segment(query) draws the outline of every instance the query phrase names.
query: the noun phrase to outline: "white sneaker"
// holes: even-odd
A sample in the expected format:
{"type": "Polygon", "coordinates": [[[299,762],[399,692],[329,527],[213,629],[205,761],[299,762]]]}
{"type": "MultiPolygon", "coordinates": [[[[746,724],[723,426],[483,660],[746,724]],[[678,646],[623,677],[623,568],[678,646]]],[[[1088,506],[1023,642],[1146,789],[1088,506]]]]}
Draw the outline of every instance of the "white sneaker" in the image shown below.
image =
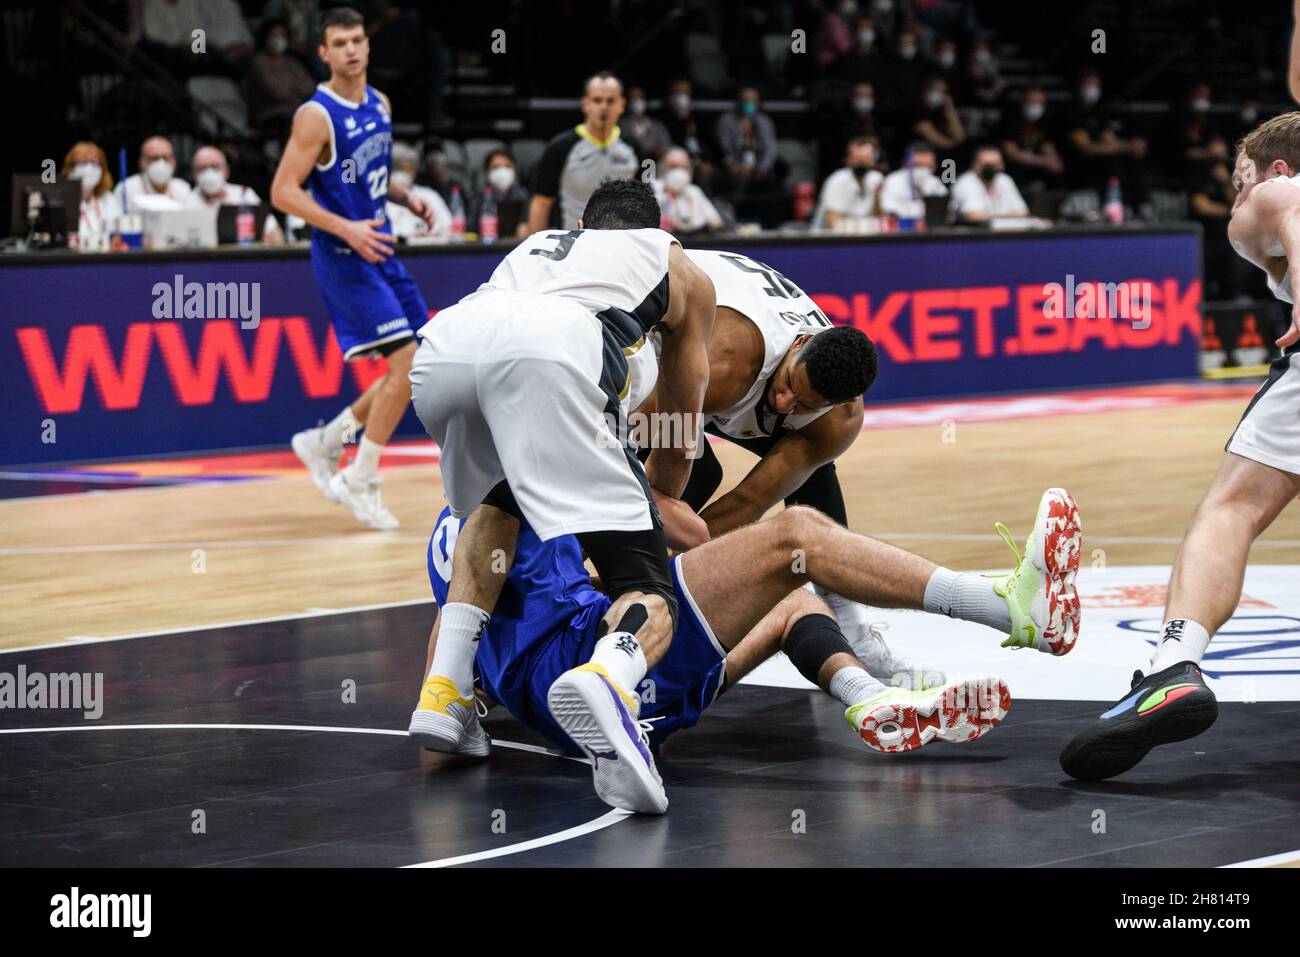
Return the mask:
{"type": "Polygon", "coordinates": [[[877,622],[847,629],[844,633],[855,655],[863,664],[868,673],[882,683],[895,687],[922,690],[943,685],[946,679],[945,673],[940,669],[916,664],[892,651],[884,640],[884,633],[888,627],[887,623],[877,622]]]}
{"type": "Polygon", "coordinates": [[[429,751],[484,757],[490,753],[490,738],[482,728],[479,719],[480,702],[473,696],[463,698],[454,684],[447,677],[434,675],[428,678],[423,687],[417,709],[413,712],[408,728],[409,736],[429,751]]]}
{"type": "Polygon", "coordinates": [[[663,814],[668,806],[668,799],[648,743],[648,722],[638,721],[634,702],[610,681],[600,666],[589,663],[566,672],[556,679],[548,691],[548,708],[553,718],[570,738],[591,760],[596,794],[613,807],[641,813],[663,814]]]}
{"type": "Polygon", "coordinates": [[[336,503],[340,500],[330,491],[330,482],[338,470],[338,464],[343,450],[332,451],[327,448],[323,440],[324,427],[317,427],[296,433],[291,440],[292,450],[307,469],[315,485],[327,499],[336,503]]]}
{"type": "Polygon", "coordinates": [[[400,526],[400,522],[383,504],[381,493],[382,479],[378,476],[359,482],[352,476],[353,469],[349,467],[338,472],[330,479],[328,495],[334,500],[349,506],[357,519],[372,529],[381,530],[394,530],[400,526]]]}

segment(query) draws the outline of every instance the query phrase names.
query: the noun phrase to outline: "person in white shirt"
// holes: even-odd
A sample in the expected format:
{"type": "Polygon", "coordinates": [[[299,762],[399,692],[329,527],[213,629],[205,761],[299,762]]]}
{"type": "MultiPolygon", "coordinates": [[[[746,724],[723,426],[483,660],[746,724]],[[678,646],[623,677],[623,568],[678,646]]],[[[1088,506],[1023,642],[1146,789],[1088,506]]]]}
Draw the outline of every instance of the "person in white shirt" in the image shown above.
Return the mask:
{"type": "Polygon", "coordinates": [[[1001,150],[991,145],[983,145],[975,150],[973,167],[958,178],[952,190],[950,208],[958,223],[982,223],[994,218],[1027,217],[1029,210],[1012,178],[1006,172],[1001,150]]]}
{"type": "Polygon", "coordinates": [[[189,184],[174,176],[176,164],[173,146],[170,140],[162,136],[151,136],[142,143],[138,162],[139,172],[128,177],[115,188],[115,195],[124,212],[134,214],[144,210],[180,209],[190,190],[189,184]]]}
{"type": "Polygon", "coordinates": [[[651,184],[660,206],[665,228],[672,232],[683,234],[702,231],[716,231],[725,228],[725,220],[700,187],[692,182],[692,164],[688,152],[680,147],[672,147],[664,155],[660,164],[659,175],[651,184]]]}
{"type": "Polygon", "coordinates": [[[904,218],[919,218],[924,216],[924,197],[945,196],[948,192],[947,187],[934,172],[936,168],[936,155],[928,144],[916,142],[908,150],[908,159],[901,168],[885,176],[879,192],[879,206],[881,213],[904,218]]]}
{"type": "Polygon", "coordinates": [[[428,187],[415,185],[414,181],[419,164],[419,153],[407,143],[394,142],[392,148],[390,181],[422,199],[433,210],[434,220],[432,227],[421,217],[411,212],[408,208],[390,201],[386,205],[386,213],[391,223],[393,234],[400,239],[411,239],[445,238],[450,236],[452,215],[446,203],[435,189],[428,187]]]}
{"type": "Polygon", "coordinates": [[[112,190],[112,180],[107,168],[107,161],[103,149],[93,142],[83,141],[73,145],[64,158],[61,174],[81,184],[80,221],[78,231],[78,248],[82,251],[107,251],[110,247],[110,240],[121,212],[120,206],[112,190]]]}
{"type": "Polygon", "coordinates": [[[885,176],[875,168],[877,161],[877,143],[873,137],[859,136],[850,140],[846,148],[844,167],[831,174],[823,184],[818,210],[813,222],[813,228],[844,229],[850,222],[877,215],[877,195],[885,176]]]}
{"type": "MultiPolygon", "coordinates": [[[[182,202],[184,206],[193,208],[226,206],[257,206],[261,204],[260,196],[249,187],[228,182],[230,170],[225,154],[217,147],[209,145],[196,150],[191,161],[191,169],[195,186],[182,202]]],[[[278,244],[285,242],[285,237],[274,215],[268,214],[265,220],[262,236],[262,242],[278,244]]]]}

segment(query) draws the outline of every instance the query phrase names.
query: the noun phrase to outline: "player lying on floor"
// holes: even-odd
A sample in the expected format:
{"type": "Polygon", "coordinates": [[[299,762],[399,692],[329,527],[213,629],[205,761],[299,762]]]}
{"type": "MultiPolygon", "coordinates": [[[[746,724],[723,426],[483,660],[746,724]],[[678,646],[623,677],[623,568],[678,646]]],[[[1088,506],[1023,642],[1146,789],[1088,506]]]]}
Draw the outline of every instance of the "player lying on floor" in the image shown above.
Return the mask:
{"type": "MultiPolygon", "coordinates": [[[[811,508],[795,507],[679,554],[670,566],[679,612],[670,646],[643,649],[629,634],[645,611],[635,598],[613,602],[592,586],[576,539],[568,535],[542,542],[512,514],[508,492],[476,510],[463,525],[445,509],[429,545],[429,578],[441,607],[453,574],[477,595],[478,607],[495,609],[476,640],[440,640],[435,623],[424,685],[409,728],[412,737],[431,750],[483,756],[490,748],[475,711],[474,672],[488,698],[505,706],[518,721],[564,750],[584,752],[591,761],[597,795],[616,808],[662,814],[668,800],[651,751],[669,732],[692,725],[721,690],[741,676],[726,674],[727,653],[744,640],[781,646],[803,676],[843,702],[850,725],[870,747],[884,751],[911,750],[936,740],[969,741],[999,723],[1010,702],[1001,680],[952,682],[922,691],[884,686],[861,667],[825,604],[799,587],[809,582],[877,607],[918,609],[977,622],[1008,636],[1002,644],[1064,655],[1077,640],[1081,612],[1073,583],[1079,564],[1081,533],[1077,507],[1066,491],[1050,488],[1041,498],[1034,526],[1011,574],[999,577],[953,572],[906,550],[853,533],[811,508]],[[619,623],[615,633],[603,634],[602,616],[619,623]],[[516,543],[502,554],[492,554],[502,541],[516,543]]],[[[670,500],[661,502],[666,528],[679,527],[686,506],[670,500]]]]}

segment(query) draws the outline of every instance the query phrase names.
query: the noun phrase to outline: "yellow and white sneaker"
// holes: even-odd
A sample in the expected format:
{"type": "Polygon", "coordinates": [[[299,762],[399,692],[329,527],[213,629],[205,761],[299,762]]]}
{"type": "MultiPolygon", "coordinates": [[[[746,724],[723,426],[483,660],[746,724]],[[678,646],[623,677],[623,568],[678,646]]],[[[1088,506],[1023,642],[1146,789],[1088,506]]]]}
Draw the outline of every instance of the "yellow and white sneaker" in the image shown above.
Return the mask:
{"type": "Polygon", "coordinates": [[[432,675],[424,683],[417,709],[413,712],[407,734],[426,749],[437,752],[483,757],[490,753],[490,738],[480,725],[478,708],[480,703],[474,696],[464,697],[449,678],[439,675],[432,675]]]}
{"type": "Polygon", "coordinates": [[[548,707],[553,718],[570,738],[591,760],[596,794],[613,807],[648,814],[663,814],[668,806],[668,799],[649,746],[649,722],[638,720],[639,699],[621,690],[600,665],[589,663],[565,672],[557,678],[548,691],[548,707]]]}
{"type": "Polygon", "coordinates": [[[1062,488],[1050,488],[1041,497],[1034,527],[1027,538],[1023,555],[1017,550],[1005,525],[998,523],[994,528],[1017,556],[1017,566],[1008,576],[994,577],[993,590],[1007,601],[1011,620],[1011,633],[1001,646],[1013,648],[1033,648],[1057,656],[1064,655],[1072,649],[1079,635],[1081,614],[1079,597],[1074,584],[1080,564],[1082,533],[1078,508],[1071,495],[1062,488]]]}
{"type": "Polygon", "coordinates": [[[847,709],[844,716],[869,748],[884,752],[898,752],[916,750],[938,740],[960,743],[974,740],[998,725],[1005,717],[1011,705],[1010,691],[1000,677],[949,682],[939,687],[919,691],[903,688],[887,688],[867,700],[847,709]]]}

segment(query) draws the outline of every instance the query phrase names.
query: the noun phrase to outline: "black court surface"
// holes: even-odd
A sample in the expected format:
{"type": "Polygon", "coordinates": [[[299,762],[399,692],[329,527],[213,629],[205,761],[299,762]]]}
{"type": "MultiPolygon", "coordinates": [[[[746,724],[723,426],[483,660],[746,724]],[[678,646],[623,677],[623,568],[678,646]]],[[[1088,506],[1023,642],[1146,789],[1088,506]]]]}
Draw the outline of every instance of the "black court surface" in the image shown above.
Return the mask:
{"type": "Polygon", "coordinates": [[[1017,700],[1003,726],[971,745],[936,744],[911,754],[881,756],[859,745],[833,699],[815,692],[742,685],[725,693],[697,727],[669,739],[659,762],[672,805],[661,819],[613,812],[595,797],[586,764],[551,754],[499,708],[484,721],[496,745],[489,760],[452,759],[423,752],[405,738],[434,607],[422,604],[2,654],[0,671],[103,673],[103,713],[96,721],[64,709],[0,711],[0,865],[11,867],[132,867],[655,866],[1215,866],[1274,855],[1300,848],[1300,702],[1224,704],[1217,724],[1200,739],[1156,750],[1139,768],[1112,782],[1081,785],[1058,768],[1057,752],[1101,703],[1017,700]]]}

